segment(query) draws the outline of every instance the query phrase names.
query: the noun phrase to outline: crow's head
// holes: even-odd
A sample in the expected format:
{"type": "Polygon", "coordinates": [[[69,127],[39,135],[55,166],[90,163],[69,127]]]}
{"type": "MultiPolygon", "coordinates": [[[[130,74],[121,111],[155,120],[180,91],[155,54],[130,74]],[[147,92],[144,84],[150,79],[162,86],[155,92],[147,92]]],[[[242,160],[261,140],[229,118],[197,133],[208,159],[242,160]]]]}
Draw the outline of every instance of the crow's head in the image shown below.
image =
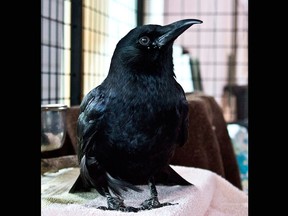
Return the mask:
{"type": "Polygon", "coordinates": [[[138,69],[140,65],[143,68],[151,67],[155,68],[156,65],[163,64],[172,63],[172,46],[175,39],[191,26],[194,24],[200,24],[203,22],[201,20],[193,19],[184,19],[164,26],[156,25],[147,25],[139,26],[133,29],[119,41],[114,52],[113,58],[117,58],[126,66],[132,67],[136,66],[138,69]]]}

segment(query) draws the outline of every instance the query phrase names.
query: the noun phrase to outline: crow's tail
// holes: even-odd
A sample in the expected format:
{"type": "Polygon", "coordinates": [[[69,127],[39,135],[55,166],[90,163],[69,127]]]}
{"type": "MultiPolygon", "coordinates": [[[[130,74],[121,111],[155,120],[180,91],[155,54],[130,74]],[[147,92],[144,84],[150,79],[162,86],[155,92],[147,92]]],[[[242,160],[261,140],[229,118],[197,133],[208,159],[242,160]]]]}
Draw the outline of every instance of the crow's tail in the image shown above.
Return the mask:
{"type": "Polygon", "coordinates": [[[120,190],[127,191],[129,189],[131,189],[138,192],[140,192],[143,190],[138,187],[126,181],[114,178],[108,173],[106,173],[108,185],[109,189],[115,194],[120,197],[122,197],[121,194],[120,190]]]}

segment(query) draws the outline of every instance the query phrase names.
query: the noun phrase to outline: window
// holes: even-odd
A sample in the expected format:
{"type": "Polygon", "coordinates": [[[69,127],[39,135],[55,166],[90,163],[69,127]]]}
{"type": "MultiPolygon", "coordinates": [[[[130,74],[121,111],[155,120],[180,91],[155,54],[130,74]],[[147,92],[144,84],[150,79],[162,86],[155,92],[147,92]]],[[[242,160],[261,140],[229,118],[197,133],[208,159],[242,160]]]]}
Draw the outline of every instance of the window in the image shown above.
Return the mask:
{"type": "Polygon", "coordinates": [[[137,26],[137,0],[85,0],[81,1],[69,0],[42,0],[41,11],[42,30],[41,33],[42,66],[41,75],[41,100],[42,104],[57,103],[62,103],[68,105],[76,105],[71,100],[79,93],[80,97],[76,99],[76,103],[79,104],[83,96],[94,87],[100,84],[104,79],[108,72],[111,58],[117,42],[122,37],[131,29],[137,26]],[[81,27],[80,32],[74,29],[81,27]],[[78,87],[80,92],[77,92],[78,87]]]}
{"type": "Polygon", "coordinates": [[[71,46],[70,42],[71,34],[71,23],[70,19],[71,1],[65,0],[42,0],[41,9],[41,23],[42,21],[41,30],[41,60],[42,58],[41,67],[42,65],[41,74],[41,90],[42,88],[41,98],[42,104],[59,103],[70,104],[70,60],[71,46]]]}

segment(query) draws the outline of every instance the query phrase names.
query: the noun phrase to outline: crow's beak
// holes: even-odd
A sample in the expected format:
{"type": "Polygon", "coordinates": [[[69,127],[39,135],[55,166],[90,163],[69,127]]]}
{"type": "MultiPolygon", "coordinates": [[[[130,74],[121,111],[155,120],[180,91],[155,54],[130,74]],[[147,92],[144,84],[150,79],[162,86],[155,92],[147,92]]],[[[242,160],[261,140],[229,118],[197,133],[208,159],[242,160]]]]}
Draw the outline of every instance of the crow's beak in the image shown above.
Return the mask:
{"type": "Polygon", "coordinates": [[[186,30],[191,26],[194,24],[201,24],[202,22],[201,20],[195,19],[186,19],[178,21],[177,21],[168,25],[162,26],[160,30],[163,34],[157,38],[156,39],[154,42],[154,47],[155,45],[159,48],[160,48],[166,44],[173,41],[186,30]]]}

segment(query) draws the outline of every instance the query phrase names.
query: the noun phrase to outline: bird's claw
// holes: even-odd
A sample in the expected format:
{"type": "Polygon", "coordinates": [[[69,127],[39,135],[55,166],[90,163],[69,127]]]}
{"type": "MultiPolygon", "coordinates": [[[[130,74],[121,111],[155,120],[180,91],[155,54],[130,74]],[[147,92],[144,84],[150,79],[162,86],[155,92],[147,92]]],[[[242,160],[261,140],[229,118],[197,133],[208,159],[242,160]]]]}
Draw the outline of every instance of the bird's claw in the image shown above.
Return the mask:
{"type": "Polygon", "coordinates": [[[124,212],[137,212],[142,209],[139,208],[136,208],[131,206],[123,207],[124,206],[113,208],[109,208],[104,206],[100,206],[96,209],[107,210],[114,210],[119,211],[117,210],[124,212]]]}
{"type": "Polygon", "coordinates": [[[97,208],[97,209],[106,210],[108,210],[108,208],[104,206],[100,206],[98,207],[97,208]]]}
{"type": "Polygon", "coordinates": [[[164,203],[160,203],[157,197],[153,197],[147,200],[146,200],[142,203],[140,208],[136,208],[131,206],[125,206],[123,202],[123,200],[117,198],[113,198],[113,202],[108,202],[108,207],[102,206],[101,206],[96,209],[107,210],[118,210],[124,212],[136,212],[144,210],[149,210],[162,207],[167,206],[178,204],[179,203],[167,203],[169,202],[164,203]]]}
{"type": "Polygon", "coordinates": [[[149,210],[155,208],[159,208],[165,206],[174,205],[179,203],[172,204],[172,203],[165,202],[167,203],[160,203],[157,197],[152,197],[152,198],[145,200],[141,205],[141,207],[142,205],[141,210],[149,210]]]}
{"type": "Polygon", "coordinates": [[[141,209],[130,206],[128,206],[126,207],[122,210],[120,208],[121,211],[128,212],[137,212],[141,209]]]}
{"type": "Polygon", "coordinates": [[[118,210],[124,212],[137,212],[141,209],[138,208],[135,208],[131,206],[126,206],[124,205],[124,201],[122,199],[115,197],[110,197],[108,200],[108,207],[102,206],[100,206],[96,209],[107,210],[118,210]]]}

